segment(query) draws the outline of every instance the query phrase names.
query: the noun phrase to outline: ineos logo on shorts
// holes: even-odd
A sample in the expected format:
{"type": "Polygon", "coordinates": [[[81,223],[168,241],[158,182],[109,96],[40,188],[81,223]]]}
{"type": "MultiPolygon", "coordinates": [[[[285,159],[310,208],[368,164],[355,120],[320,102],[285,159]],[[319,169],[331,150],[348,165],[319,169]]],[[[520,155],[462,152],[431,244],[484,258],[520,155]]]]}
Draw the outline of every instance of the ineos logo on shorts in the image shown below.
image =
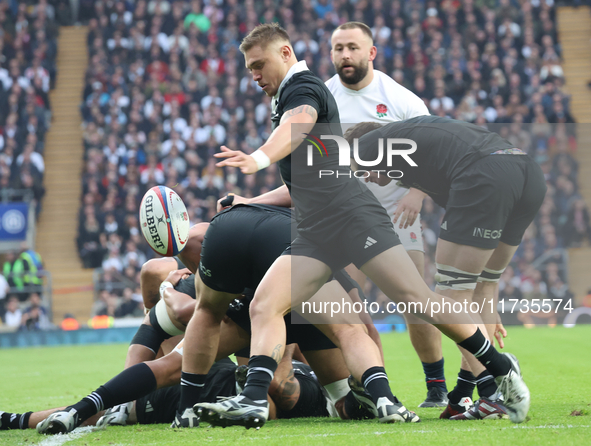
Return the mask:
{"type": "MultiPolygon", "coordinates": [[[[412,167],[418,166],[409,155],[417,151],[417,145],[415,141],[403,138],[386,138],[384,143],[384,138],[378,139],[378,151],[376,159],[368,161],[360,159],[358,139],[356,137],[353,142],[353,158],[357,164],[362,167],[373,167],[382,164],[385,155],[387,158],[387,166],[392,168],[394,156],[400,156],[412,167]],[[410,149],[401,150],[397,150],[392,147],[399,144],[410,145],[410,149]],[[387,148],[384,150],[384,144],[387,148]]],[[[337,143],[339,154],[339,166],[350,166],[351,151],[349,143],[344,137],[333,135],[321,135],[320,139],[314,138],[324,147],[320,140],[332,140],[337,143]]],[[[373,170],[373,172],[386,172],[389,178],[401,178],[404,172],[397,170],[385,171],[383,170],[373,170]]],[[[313,166],[313,155],[314,151],[312,145],[308,145],[307,160],[307,166],[313,166]]],[[[369,176],[369,172],[365,170],[359,170],[355,172],[355,177],[362,178],[369,176]]],[[[334,175],[334,171],[330,170],[321,170],[318,176],[329,175],[334,175]]],[[[313,143],[323,156],[322,151],[313,141],[306,139],[313,143]]]]}
{"type": "Polygon", "coordinates": [[[201,271],[205,276],[209,277],[213,276],[212,275],[210,270],[205,268],[201,262],[200,262],[199,266],[201,271]]]}
{"type": "Polygon", "coordinates": [[[475,227],[473,232],[473,236],[475,237],[479,237],[487,239],[498,239],[501,237],[502,233],[502,229],[500,230],[493,230],[481,228],[477,228],[475,227]]]}

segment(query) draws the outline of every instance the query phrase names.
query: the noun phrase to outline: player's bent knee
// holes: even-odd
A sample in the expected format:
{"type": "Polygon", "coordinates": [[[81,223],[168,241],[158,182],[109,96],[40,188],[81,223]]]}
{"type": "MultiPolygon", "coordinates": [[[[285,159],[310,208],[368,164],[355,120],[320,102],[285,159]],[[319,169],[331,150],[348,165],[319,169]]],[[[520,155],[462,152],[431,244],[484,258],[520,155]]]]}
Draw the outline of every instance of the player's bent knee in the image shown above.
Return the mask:
{"type": "Polygon", "coordinates": [[[334,335],[338,340],[340,345],[341,345],[351,339],[357,338],[367,333],[367,328],[362,324],[334,324],[336,325],[331,325],[334,335]]]}
{"type": "Polygon", "coordinates": [[[142,264],[140,275],[141,279],[149,279],[159,274],[162,269],[162,259],[151,259],[142,264]]]}
{"type": "Polygon", "coordinates": [[[478,283],[498,283],[500,280],[502,274],[506,268],[499,270],[494,270],[485,267],[484,269],[478,278],[478,283]]]}
{"type": "Polygon", "coordinates": [[[157,360],[145,363],[150,367],[156,378],[158,388],[171,386],[180,383],[182,364],[182,355],[170,354],[157,360]]]}
{"type": "Polygon", "coordinates": [[[131,345],[140,345],[145,347],[152,351],[156,355],[163,340],[161,335],[153,326],[149,325],[142,324],[134,336],[130,344],[131,345]]]}
{"type": "Polygon", "coordinates": [[[250,305],[249,311],[251,320],[256,319],[262,317],[271,317],[275,316],[280,315],[281,317],[289,311],[290,305],[288,304],[285,310],[279,306],[275,305],[271,302],[265,302],[265,300],[255,297],[250,305]]]}
{"type": "Polygon", "coordinates": [[[464,271],[454,267],[437,263],[436,264],[437,272],[434,277],[437,287],[443,290],[449,289],[459,291],[474,290],[476,286],[480,274],[476,274],[464,271]]]}

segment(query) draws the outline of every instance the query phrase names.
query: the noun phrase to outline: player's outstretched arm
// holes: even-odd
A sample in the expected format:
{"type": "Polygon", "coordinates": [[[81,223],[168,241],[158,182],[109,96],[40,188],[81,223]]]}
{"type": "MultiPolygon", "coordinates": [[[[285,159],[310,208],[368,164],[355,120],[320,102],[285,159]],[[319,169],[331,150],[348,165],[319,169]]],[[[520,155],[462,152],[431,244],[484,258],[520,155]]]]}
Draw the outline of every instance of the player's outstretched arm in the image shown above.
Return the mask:
{"type": "Polygon", "coordinates": [[[224,146],[221,147],[222,152],[214,154],[214,157],[223,159],[215,165],[221,167],[228,166],[240,168],[241,172],[245,174],[252,174],[282,159],[291,153],[291,151],[300,145],[306,137],[305,133],[309,133],[316,122],[318,115],[317,111],[311,105],[301,105],[285,112],[282,117],[279,125],[273,132],[264,145],[250,155],[248,155],[240,151],[233,151],[224,146]],[[292,124],[298,124],[298,131],[292,133],[292,124]]]}
{"type": "Polygon", "coordinates": [[[251,198],[249,201],[250,204],[262,204],[273,205],[281,207],[292,207],[293,205],[289,191],[286,185],[283,185],[278,188],[256,197],[251,198]]]}

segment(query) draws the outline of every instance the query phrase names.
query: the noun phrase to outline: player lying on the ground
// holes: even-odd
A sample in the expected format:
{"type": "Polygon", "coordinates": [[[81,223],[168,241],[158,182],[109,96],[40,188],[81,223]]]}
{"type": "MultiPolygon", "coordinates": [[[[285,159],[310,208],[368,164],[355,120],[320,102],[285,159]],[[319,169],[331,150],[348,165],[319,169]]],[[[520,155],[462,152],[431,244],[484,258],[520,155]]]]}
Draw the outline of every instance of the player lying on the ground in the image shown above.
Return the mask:
{"type": "MultiPolygon", "coordinates": [[[[291,359],[297,345],[292,344],[287,351],[269,391],[269,402],[273,419],[282,418],[328,417],[327,400],[309,365],[291,359]]],[[[175,386],[158,389],[135,401],[117,406],[117,410],[101,411],[83,422],[81,426],[95,426],[171,423],[174,419],[180,396],[180,384],[175,386]]],[[[235,363],[226,358],[215,363],[208,375],[205,392],[203,396],[204,401],[214,402],[221,398],[235,396],[244,384],[246,373],[246,366],[237,367],[235,363]]],[[[62,407],[41,411],[19,414],[0,411],[0,430],[19,429],[33,429],[50,415],[66,408],[62,407]]]]}
{"type": "MultiPolygon", "coordinates": [[[[534,219],[544,199],[546,188],[544,176],[538,164],[525,153],[497,134],[476,125],[451,119],[427,116],[384,125],[372,122],[362,123],[348,129],[345,136],[351,145],[358,138],[359,160],[377,160],[382,152],[382,142],[388,152],[382,161],[367,172],[368,180],[383,186],[391,182],[390,173],[394,172],[401,184],[421,189],[432,197],[435,202],[446,209],[436,251],[437,283],[438,291],[459,301],[476,302],[481,310],[483,323],[487,325],[490,339],[504,332],[496,311],[496,298],[499,279],[518,247],[525,231],[534,219]],[[387,144],[387,139],[400,138],[413,141],[416,145],[412,154],[402,156],[390,155],[391,150],[409,151],[409,144],[387,144]]],[[[468,365],[466,354],[461,367],[467,373],[466,381],[477,381],[480,400],[468,411],[458,404],[463,392],[472,392],[470,384],[449,394],[450,402],[442,416],[457,419],[475,419],[492,416],[502,410],[492,398],[497,389],[492,376],[480,365],[476,370],[471,366],[475,378],[466,371],[468,365]]],[[[355,171],[359,169],[358,162],[353,161],[355,171]]],[[[473,319],[480,318],[477,312],[473,319]]]]}
{"type": "MultiPolygon", "coordinates": [[[[322,81],[308,70],[305,61],[297,61],[287,33],[277,23],[256,26],[243,40],[240,49],[253,78],[272,99],[272,133],[266,142],[251,155],[224,147],[214,156],[222,160],[215,165],[239,168],[243,174],[253,174],[277,161],[289,195],[279,199],[294,201],[298,233],[295,240],[273,264],[257,289],[250,309],[252,326],[250,368],[244,392],[239,396],[217,404],[201,403],[195,407],[211,423],[227,424],[228,420],[244,426],[262,426],[269,412],[265,396],[285,346],[285,327],[283,315],[305,303],[324,285],[333,272],[353,263],[365,274],[395,303],[408,305],[413,302],[415,314],[434,325],[461,347],[476,356],[469,359],[477,370],[481,363],[497,381],[513,422],[523,422],[529,409],[530,393],[521,375],[519,364],[514,356],[497,352],[466,310],[453,314],[418,313],[416,306],[434,304],[440,307],[453,305],[453,299],[432,292],[422,279],[393,230],[389,216],[371,192],[355,179],[347,162],[343,163],[335,138],[325,139],[320,157],[307,149],[308,139],[342,135],[337,107],[334,99],[322,81]],[[325,170],[334,172],[333,177],[318,175],[325,170]]],[[[352,375],[363,383],[382,422],[408,421],[407,412],[402,417],[398,410],[406,411],[393,395],[378,350],[367,335],[354,333],[350,324],[328,327],[327,333],[340,348],[352,375]]],[[[201,381],[204,372],[197,358],[200,354],[210,357],[207,346],[195,339],[196,353],[187,358],[186,363],[201,381]]],[[[193,321],[215,320],[220,314],[198,306],[193,321]]],[[[269,202],[278,198],[276,190],[258,198],[269,202]]]]}

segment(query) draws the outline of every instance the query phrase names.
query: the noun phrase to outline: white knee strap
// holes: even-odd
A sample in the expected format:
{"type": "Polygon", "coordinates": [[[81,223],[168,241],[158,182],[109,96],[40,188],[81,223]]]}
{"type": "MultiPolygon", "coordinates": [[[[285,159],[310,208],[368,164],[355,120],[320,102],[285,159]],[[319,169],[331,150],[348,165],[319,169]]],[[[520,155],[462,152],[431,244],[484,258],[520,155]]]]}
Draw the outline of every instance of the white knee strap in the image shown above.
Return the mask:
{"type": "Polygon", "coordinates": [[[474,290],[476,287],[476,283],[479,277],[479,274],[470,273],[451,266],[436,263],[437,272],[434,277],[435,280],[438,287],[443,290],[449,289],[456,290],[474,290]]]}
{"type": "Polygon", "coordinates": [[[500,278],[502,274],[505,270],[506,268],[501,269],[503,270],[493,270],[485,267],[478,279],[478,282],[491,282],[495,283],[499,282],[500,278]]]}

